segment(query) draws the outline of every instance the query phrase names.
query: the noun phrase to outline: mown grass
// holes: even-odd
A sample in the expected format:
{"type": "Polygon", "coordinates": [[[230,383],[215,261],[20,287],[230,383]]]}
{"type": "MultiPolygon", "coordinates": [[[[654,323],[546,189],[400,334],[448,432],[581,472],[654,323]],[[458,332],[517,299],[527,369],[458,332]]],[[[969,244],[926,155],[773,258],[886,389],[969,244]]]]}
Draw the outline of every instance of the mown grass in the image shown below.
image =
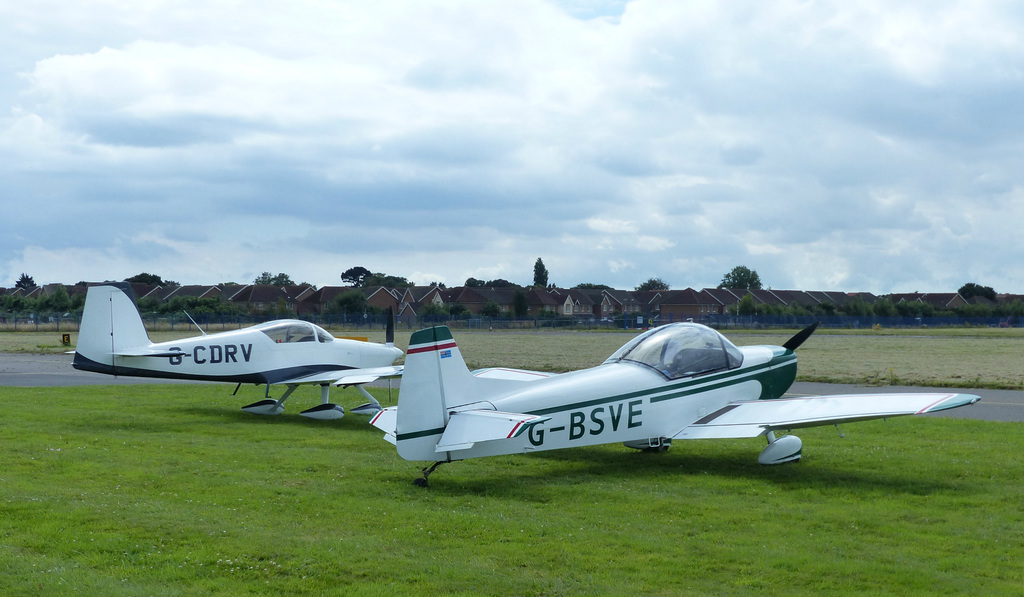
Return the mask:
{"type": "MultiPolygon", "coordinates": [[[[930,328],[913,330],[819,330],[799,350],[799,380],[841,383],[1006,389],[1024,389],[1024,333],[1021,328],[930,328]]],[[[632,337],[632,332],[543,332],[520,331],[473,332],[455,331],[455,336],[469,365],[474,368],[500,366],[559,372],[596,366],[632,337]]],[[[59,342],[59,335],[44,333],[0,333],[0,352],[59,352],[68,349],[53,343],[59,342]]],[[[767,344],[782,345],[796,330],[754,331],[750,330],[725,330],[726,335],[738,345],[767,344]]],[[[189,335],[185,332],[153,332],[153,341],[169,340],[189,335]]],[[[396,345],[405,350],[410,335],[403,329],[397,334],[396,345]]],[[[383,342],[383,332],[361,332],[372,341],[383,342]]]]}
{"type": "MultiPolygon", "coordinates": [[[[766,468],[755,463],[764,440],[678,441],[667,454],[642,454],[617,445],[451,463],[436,471],[427,490],[411,485],[420,464],[403,461],[362,416],[334,422],[308,421],[294,413],[317,400],[316,391],[298,392],[281,418],[254,417],[237,409],[255,396],[232,396],[226,385],[143,385],[63,388],[0,388],[4,417],[0,435],[0,574],[5,594],[202,595],[728,595],[762,593],[811,594],[1014,594],[1024,585],[1024,505],[1018,492],[1024,471],[1024,435],[1020,424],[913,417],[844,426],[845,440],[831,428],[803,430],[804,462],[766,468]]],[[[335,396],[346,407],[361,401],[352,391],[335,396]]]]}

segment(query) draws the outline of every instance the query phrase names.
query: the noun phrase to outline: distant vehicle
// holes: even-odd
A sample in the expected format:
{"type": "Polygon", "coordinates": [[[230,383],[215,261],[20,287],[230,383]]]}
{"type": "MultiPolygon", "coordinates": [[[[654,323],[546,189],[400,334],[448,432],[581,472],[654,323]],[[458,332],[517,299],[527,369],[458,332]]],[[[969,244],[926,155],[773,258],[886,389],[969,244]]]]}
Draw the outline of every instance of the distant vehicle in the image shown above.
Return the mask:
{"type": "Polygon", "coordinates": [[[273,321],[237,330],[159,343],[151,342],[127,283],[93,286],[88,289],[73,365],[77,369],[110,375],[226,382],[266,385],[265,399],[241,408],[253,414],[277,415],[283,412],[284,403],[299,385],[320,385],[322,404],[299,413],[310,418],[328,420],[344,417],[344,408],[329,402],[329,386],[355,386],[370,402],[352,410],[355,414],[376,414],[382,407],[361,385],[378,379],[401,376],[402,367],[392,364],[404,353],[394,346],[393,315],[389,319],[385,345],[336,338],[320,327],[305,321],[290,319],[273,321]],[[283,384],[287,388],[280,399],[269,398],[270,385],[283,384]]]}
{"type": "Polygon", "coordinates": [[[470,373],[448,327],[440,326],[412,333],[397,407],[386,408],[371,420],[406,460],[434,461],[415,482],[425,487],[429,475],[442,463],[472,458],[618,442],[637,449],[666,451],[673,440],[765,437],[768,443],[757,460],[763,464],[778,464],[798,460],[802,454],[802,441],[794,435],[777,436],[776,432],[806,427],[947,410],[978,402],[979,396],[954,393],[891,393],[782,398],[796,377],[796,348],[812,334],[817,324],[802,330],[782,346],[736,346],[715,330],[696,323],[676,323],[654,328],[633,338],[598,367],[558,375],[511,369],[492,369],[470,373]]]}

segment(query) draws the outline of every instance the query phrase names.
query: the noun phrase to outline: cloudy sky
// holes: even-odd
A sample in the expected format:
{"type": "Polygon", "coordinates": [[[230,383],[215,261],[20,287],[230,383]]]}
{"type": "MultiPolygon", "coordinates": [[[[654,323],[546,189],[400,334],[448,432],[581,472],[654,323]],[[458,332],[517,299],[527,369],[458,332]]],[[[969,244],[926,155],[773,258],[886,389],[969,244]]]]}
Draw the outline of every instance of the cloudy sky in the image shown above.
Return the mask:
{"type": "Polygon", "coordinates": [[[757,1],[553,0],[406,2],[145,0],[0,2],[0,286],[12,286],[23,271],[40,283],[122,279],[145,271],[185,283],[249,282],[264,270],[320,285],[339,285],[341,272],[355,265],[425,283],[459,285],[469,277],[530,283],[538,256],[560,287],[589,281],[626,289],[658,276],[675,288],[714,286],[737,264],[751,267],[773,288],[884,292],[954,291],[966,281],[1024,294],[1024,6],[1017,2],[757,1]]]}

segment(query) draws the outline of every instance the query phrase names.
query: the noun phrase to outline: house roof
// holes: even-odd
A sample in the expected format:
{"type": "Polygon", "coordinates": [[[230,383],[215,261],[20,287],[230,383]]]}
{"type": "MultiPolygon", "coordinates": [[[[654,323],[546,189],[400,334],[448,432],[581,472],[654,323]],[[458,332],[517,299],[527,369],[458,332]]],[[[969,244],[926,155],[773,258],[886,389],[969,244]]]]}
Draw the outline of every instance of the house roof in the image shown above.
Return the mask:
{"type": "Polygon", "coordinates": [[[813,294],[800,290],[779,290],[769,289],[768,292],[776,297],[786,305],[796,305],[813,306],[821,303],[813,294]]]}
{"type": "Polygon", "coordinates": [[[230,296],[228,300],[232,302],[267,303],[273,303],[279,300],[289,300],[291,299],[283,288],[275,285],[259,284],[251,284],[245,286],[230,296]]]}
{"type": "Polygon", "coordinates": [[[728,305],[737,304],[740,300],[740,296],[737,296],[732,290],[724,288],[704,288],[701,292],[710,296],[724,306],[728,305]]]}
{"type": "Polygon", "coordinates": [[[660,305],[706,305],[710,304],[717,305],[722,304],[712,296],[706,293],[697,291],[691,288],[686,289],[665,291],[660,301],[660,305]]]}
{"type": "Polygon", "coordinates": [[[187,285],[183,286],[178,286],[166,289],[167,293],[162,297],[165,302],[177,297],[190,297],[209,298],[220,294],[221,290],[218,286],[202,285],[187,285]]]}
{"type": "Polygon", "coordinates": [[[512,304],[514,293],[522,288],[512,287],[489,288],[479,287],[465,287],[456,300],[456,302],[470,304],[492,302],[502,305],[508,305],[512,304]]]}
{"type": "Polygon", "coordinates": [[[602,292],[612,300],[613,304],[618,304],[624,306],[634,306],[638,305],[642,302],[638,294],[633,291],[611,289],[613,290],[603,290],[602,292]]]}

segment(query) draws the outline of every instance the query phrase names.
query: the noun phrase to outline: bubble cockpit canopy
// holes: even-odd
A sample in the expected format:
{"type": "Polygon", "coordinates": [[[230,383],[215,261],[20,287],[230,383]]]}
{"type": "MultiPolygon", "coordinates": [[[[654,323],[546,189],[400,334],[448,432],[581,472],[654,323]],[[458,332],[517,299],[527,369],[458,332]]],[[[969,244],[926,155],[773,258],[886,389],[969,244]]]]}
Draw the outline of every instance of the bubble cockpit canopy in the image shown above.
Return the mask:
{"type": "Polygon", "coordinates": [[[742,362],[743,356],[741,351],[720,333],[703,325],[688,323],[678,323],[658,327],[640,335],[625,345],[608,358],[605,363],[625,361],[638,363],[656,369],[669,379],[693,376],[738,367],[742,362]]]}
{"type": "Polygon", "coordinates": [[[287,320],[276,322],[269,322],[257,327],[276,343],[315,342],[324,343],[334,341],[333,336],[318,326],[308,322],[293,320],[287,320]]]}

